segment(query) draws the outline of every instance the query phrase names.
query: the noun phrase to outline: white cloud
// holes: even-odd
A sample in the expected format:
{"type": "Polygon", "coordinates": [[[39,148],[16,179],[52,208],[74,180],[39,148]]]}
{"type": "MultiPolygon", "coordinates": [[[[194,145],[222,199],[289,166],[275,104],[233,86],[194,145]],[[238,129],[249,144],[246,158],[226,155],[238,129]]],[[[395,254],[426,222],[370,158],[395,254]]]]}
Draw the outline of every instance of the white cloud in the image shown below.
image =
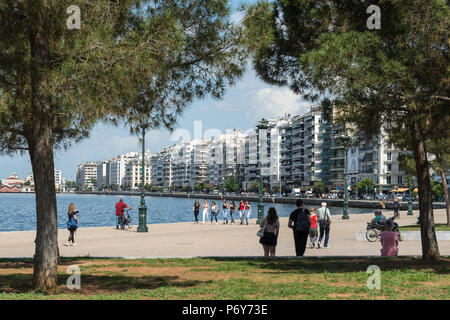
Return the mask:
{"type": "Polygon", "coordinates": [[[307,108],[311,105],[309,102],[302,100],[301,96],[294,93],[288,88],[264,87],[260,85],[256,85],[255,87],[245,91],[241,91],[233,96],[232,99],[219,101],[215,103],[216,107],[227,112],[240,114],[244,113],[246,117],[251,121],[257,121],[262,118],[274,118],[288,114],[295,115],[307,112],[307,108]]]}
{"type": "Polygon", "coordinates": [[[300,114],[306,112],[307,108],[310,104],[306,101],[302,101],[300,96],[294,93],[289,88],[275,88],[267,87],[259,90],[256,94],[254,103],[250,107],[259,117],[275,117],[282,116],[286,114],[300,114]]]}

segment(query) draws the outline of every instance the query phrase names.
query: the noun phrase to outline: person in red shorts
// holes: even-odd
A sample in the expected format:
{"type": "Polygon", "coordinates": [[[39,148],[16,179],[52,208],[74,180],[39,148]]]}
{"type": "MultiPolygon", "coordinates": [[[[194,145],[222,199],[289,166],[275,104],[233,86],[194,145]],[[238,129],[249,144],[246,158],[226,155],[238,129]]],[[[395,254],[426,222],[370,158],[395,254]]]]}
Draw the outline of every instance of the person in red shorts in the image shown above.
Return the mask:
{"type": "Polygon", "coordinates": [[[115,207],[116,209],[116,229],[119,229],[119,223],[124,214],[124,209],[126,208],[130,208],[128,209],[132,210],[134,209],[130,207],[124,203],[122,198],[120,198],[119,202],[117,202],[115,207]]]}

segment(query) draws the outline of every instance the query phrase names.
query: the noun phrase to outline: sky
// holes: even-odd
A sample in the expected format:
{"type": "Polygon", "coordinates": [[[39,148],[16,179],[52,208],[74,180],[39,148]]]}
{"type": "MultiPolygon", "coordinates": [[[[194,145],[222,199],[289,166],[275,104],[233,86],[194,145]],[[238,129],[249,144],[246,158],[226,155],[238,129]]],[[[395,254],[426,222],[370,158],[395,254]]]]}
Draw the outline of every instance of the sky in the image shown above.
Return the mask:
{"type": "MultiPolygon", "coordinates": [[[[202,121],[202,132],[211,129],[217,129],[224,133],[229,129],[239,129],[246,130],[254,127],[261,118],[273,118],[287,114],[302,114],[310,104],[287,88],[269,86],[259,79],[249,64],[241,80],[233,87],[228,89],[224,97],[220,100],[209,98],[196,101],[187,107],[182,115],[178,118],[177,129],[187,129],[194,137],[194,121],[202,121]]],[[[61,170],[64,178],[75,179],[76,168],[78,164],[89,161],[97,161],[110,158],[128,152],[137,152],[141,150],[139,138],[129,133],[129,128],[122,126],[116,127],[104,124],[98,124],[91,132],[90,137],[73,146],[66,151],[55,151],[55,168],[61,170]]],[[[5,178],[16,172],[21,178],[31,173],[31,166],[28,154],[23,156],[18,155],[10,156],[0,156],[0,179],[5,178]]],[[[154,154],[165,147],[174,144],[171,134],[166,130],[153,131],[146,135],[146,148],[154,154]]],[[[238,20],[238,13],[233,18],[238,20]]]]}

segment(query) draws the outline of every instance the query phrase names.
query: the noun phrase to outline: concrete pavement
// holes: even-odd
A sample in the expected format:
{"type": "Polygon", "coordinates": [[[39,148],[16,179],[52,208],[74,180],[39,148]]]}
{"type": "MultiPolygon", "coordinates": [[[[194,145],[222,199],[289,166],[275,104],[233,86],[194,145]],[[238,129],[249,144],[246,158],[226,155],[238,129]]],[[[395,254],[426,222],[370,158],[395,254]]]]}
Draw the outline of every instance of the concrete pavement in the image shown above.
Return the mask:
{"type": "MultiPolygon", "coordinates": [[[[260,256],[264,254],[256,233],[259,228],[256,224],[256,220],[252,219],[250,225],[223,225],[221,220],[218,224],[211,224],[178,223],[149,225],[149,233],[136,233],[136,226],[129,230],[117,230],[113,227],[91,228],[79,228],[75,235],[75,240],[78,246],[72,247],[64,247],[69,233],[67,230],[59,230],[59,240],[60,252],[63,257],[173,257],[212,256],[260,256]]],[[[333,216],[330,235],[329,249],[311,249],[307,248],[305,256],[380,256],[380,242],[355,241],[355,235],[358,230],[365,229],[367,221],[373,219],[373,213],[367,214],[350,215],[350,220],[342,220],[340,216],[333,216]]],[[[34,254],[34,247],[35,231],[25,231],[23,232],[6,232],[0,233],[0,258],[27,257],[31,258],[34,254]]],[[[295,255],[292,230],[287,227],[288,218],[280,218],[281,227],[276,256],[291,256],[295,255]]],[[[399,255],[421,255],[421,241],[402,241],[399,245],[399,255]]],[[[416,210],[413,216],[407,216],[406,211],[402,211],[400,220],[395,220],[401,225],[416,224],[418,212],[416,210]]],[[[450,255],[450,241],[439,241],[440,255],[450,255]]],[[[446,222],[445,209],[435,210],[435,223],[441,223],[446,222]]],[[[385,217],[391,217],[393,212],[387,212],[385,217]]]]}

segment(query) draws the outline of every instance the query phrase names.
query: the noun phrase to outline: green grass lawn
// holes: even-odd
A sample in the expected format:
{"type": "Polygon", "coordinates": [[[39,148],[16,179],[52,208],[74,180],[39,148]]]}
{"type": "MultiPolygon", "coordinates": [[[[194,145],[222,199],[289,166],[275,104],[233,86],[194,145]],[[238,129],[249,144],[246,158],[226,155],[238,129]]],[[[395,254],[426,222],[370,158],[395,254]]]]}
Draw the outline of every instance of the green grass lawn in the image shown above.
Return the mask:
{"type": "Polygon", "coordinates": [[[195,258],[189,259],[141,259],[131,260],[86,258],[72,259],[66,258],[58,269],[59,275],[59,287],[55,293],[49,294],[37,292],[32,289],[32,260],[0,260],[0,299],[200,299],[438,299],[450,299],[450,258],[445,258],[433,263],[428,263],[419,259],[398,257],[394,258],[318,258],[296,259],[195,258]],[[81,270],[81,290],[72,292],[66,286],[67,277],[66,270],[69,265],[78,265],[81,270]],[[369,290],[366,284],[369,275],[366,271],[369,265],[378,265],[381,270],[381,290],[369,290]]]}
{"type": "MultiPolygon", "coordinates": [[[[399,227],[400,231],[420,231],[420,226],[416,225],[410,225],[408,226],[401,226],[399,227]]],[[[450,231],[450,227],[447,226],[447,224],[442,223],[440,224],[435,224],[435,231],[450,231]]]]}

